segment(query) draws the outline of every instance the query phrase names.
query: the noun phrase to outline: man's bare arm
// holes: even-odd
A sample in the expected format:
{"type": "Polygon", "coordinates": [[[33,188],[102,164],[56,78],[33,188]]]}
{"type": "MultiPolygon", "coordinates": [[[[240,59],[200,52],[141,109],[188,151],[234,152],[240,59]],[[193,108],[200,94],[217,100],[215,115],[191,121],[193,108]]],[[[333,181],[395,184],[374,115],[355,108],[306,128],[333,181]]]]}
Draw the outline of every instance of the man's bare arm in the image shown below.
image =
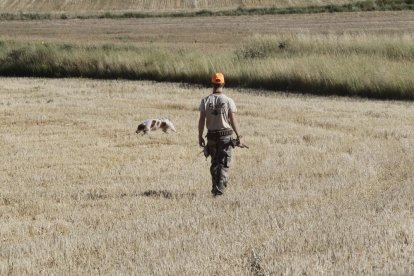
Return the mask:
{"type": "Polygon", "coordinates": [[[233,130],[238,138],[241,136],[239,129],[239,125],[235,115],[233,112],[229,111],[229,117],[231,125],[233,129],[233,130]]]}
{"type": "Polygon", "coordinates": [[[202,148],[203,147],[205,146],[205,142],[203,137],[203,133],[205,125],[206,113],[205,111],[201,111],[200,114],[198,126],[198,134],[199,144],[202,148]]]}

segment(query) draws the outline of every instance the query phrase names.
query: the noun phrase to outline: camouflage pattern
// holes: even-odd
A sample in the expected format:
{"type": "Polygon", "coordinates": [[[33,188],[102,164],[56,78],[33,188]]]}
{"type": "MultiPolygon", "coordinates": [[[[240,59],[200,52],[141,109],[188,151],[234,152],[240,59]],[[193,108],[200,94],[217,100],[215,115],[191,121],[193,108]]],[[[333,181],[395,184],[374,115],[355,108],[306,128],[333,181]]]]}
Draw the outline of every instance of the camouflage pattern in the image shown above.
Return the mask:
{"type": "Polygon", "coordinates": [[[207,143],[207,147],[208,153],[211,158],[211,164],[210,171],[212,178],[212,189],[211,191],[213,195],[219,195],[223,194],[226,188],[228,183],[230,163],[231,163],[232,151],[233,148],[230,145],[231,139],[231,135],[227,136],[223,136],[218,138],[212,139],[208,139],[207,143]]]}

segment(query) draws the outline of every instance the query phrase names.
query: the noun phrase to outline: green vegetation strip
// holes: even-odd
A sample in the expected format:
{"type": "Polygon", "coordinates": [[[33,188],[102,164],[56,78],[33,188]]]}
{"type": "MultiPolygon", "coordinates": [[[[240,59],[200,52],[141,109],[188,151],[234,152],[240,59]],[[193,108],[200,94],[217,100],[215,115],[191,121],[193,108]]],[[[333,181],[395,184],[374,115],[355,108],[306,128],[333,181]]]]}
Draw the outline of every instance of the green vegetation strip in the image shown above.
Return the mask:
{"type": "Polygon", "coordinates": [[[216,70],[226,73],[227,86],[289,91],[325,95],[357,96],[384,99],[414,100],[414,37],[410,35],[393,36],[360,34],[356,35],[305,35],[287,35],[282,37],[260,36],[249,38],[249,42],[236,49],[229,49],[213,54],[206,53],[201,50],[159,47],[154,46],[140,47],[133,45],[115,45],[109,44],[92,46],[65,44],[0,42],[0,75],[7,76],[48,77],[56,78],[65,77],[80,77],[104,79],[123,79],[167,81],[209,85],[209,75],[216,70]]]}
{"type": "Polygon", "coordinates": [[[148,12],[137,12],[115,13],[107,12],[102,14],[86,15],[70,15],[63,13],[59,14],[39,13],[0,13],[0,20],[36,20],[59,19],[106,19],[143,18],[168,17],[186,17],[209,16],[229,16],[252,15],[292,14],[319,13],[345,12],[366,11],[384,11],[407,10],[414,10],[414,0],[368,0],[348,4],[336,5],[332,4],[319,6],[315,5],[302,7],[288,7],[280,8],[276,7],[262,8],[246,8],[240,7],[236,9],[217,11],[203,10],[192,12],[164,12],[160,13],[148,12]]]}

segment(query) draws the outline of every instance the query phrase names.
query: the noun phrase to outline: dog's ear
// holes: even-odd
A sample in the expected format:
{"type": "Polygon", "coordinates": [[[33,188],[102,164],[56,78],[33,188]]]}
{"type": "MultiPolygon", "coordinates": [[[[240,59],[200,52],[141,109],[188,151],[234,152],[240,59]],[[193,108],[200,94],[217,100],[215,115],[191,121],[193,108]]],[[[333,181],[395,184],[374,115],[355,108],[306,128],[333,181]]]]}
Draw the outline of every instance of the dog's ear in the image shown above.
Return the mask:
{"type": "Polygon", "coordinates": [[[142,123],[140,124],[139,124],[137,128],[137,132],[143,131],[145,129],[145,125],[142,123]]]}

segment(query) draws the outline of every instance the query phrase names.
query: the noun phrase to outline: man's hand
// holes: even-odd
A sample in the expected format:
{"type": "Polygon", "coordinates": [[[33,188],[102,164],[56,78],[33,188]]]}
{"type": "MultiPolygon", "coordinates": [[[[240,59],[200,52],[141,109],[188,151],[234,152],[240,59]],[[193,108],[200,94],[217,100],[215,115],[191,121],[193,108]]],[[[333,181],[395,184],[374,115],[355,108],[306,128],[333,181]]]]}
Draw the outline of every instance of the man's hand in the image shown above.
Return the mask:
{"type": "Polygon", "coordinates": [[[205,147],[205,141],[203,137],[201,136],[199,136],[199,143],[200,147],[205,147]]]}
{"type": "Polygon", "coordinates": [[[243,142],[240,137],[239,139],[238,137],[239,141],[239,147],[241,148],[245,148],[249,149],[249,147],[245,144],[243,142]]]}
{"type": "Polygon", "coordinates": [[[231,140],[231,144],[230,144],[233,148],[237,147],[244,148],[248,148],[246,149],[250,148],[241,141],[241,136],[237,137],[239,138],[233,139],[231,140]]]}
{"type": "Polygon", "coordinates": [[[243,138],[239,137],[237,138],[239,142],[239,146],[242,146],[243,144],[242,139],[243,138]]]}

